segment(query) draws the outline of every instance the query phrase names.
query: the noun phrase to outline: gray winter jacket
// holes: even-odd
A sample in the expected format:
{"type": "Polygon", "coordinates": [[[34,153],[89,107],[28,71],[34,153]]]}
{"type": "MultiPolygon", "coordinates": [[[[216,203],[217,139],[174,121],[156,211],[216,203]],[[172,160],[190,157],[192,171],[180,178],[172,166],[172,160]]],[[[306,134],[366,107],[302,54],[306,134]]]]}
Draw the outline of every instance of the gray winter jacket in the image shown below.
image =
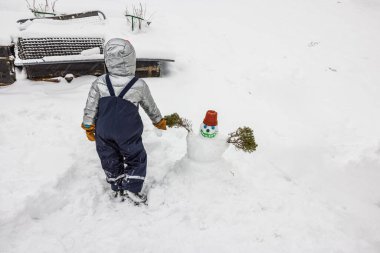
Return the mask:
{"type": "MultiPolygon", "coordinates": [[[[115,95],[118,96],[124,88],[134,76],[136,68],[136,57],[134,49],[130,42],[123,39],[116,38],[108,41],[104,50],[105,62],[110,75],[111,82],[115,91],[115,95]]],[[[141,105],[141,106],[150,118],[153,123],[157,123],[162,119],[162,115],[156,105],[148,87],[144,80],[139,79],[126,94],[123,98],[131,102],[136,106],[141,105]]],[[[98,107],[98,102],[100,98],[110,96],[104,74],[95,80],[92,84],[84,111],[83,124],[88,125],[95,124],[98,107]]]]}

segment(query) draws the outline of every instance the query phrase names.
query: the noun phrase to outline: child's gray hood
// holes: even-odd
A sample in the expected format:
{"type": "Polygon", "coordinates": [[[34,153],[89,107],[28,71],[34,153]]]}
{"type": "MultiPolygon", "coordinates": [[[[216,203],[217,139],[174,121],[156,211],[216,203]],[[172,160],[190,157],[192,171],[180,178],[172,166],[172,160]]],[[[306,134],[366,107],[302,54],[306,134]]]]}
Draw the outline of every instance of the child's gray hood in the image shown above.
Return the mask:
{"type": "Polygon", "coordinates": [[[110,40],[105,44],[104,53],[105,63],[109,73],[112,75],[123,76],[128,76],[135,75],[136,67],[136,56],[135,51],[132,45],[129,41],[119,38],[115,38],[110,40]]]}

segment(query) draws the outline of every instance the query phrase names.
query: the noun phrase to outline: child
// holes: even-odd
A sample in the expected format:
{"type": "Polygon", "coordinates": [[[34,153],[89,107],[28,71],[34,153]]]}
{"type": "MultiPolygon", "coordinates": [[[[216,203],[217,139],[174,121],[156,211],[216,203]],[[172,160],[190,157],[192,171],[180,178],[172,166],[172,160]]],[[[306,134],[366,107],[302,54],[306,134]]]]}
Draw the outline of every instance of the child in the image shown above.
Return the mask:
{"type": "Polygon", "coordinates": [[[142,141],[143,124],[138,111],[139,105],[143,108],[153,123],[155,127],[162,130],[166,130],[166,122],[163,118],[153,99],[146,83],[142,80],[135,77],[136,63],[136,58],[134,49],[130,42],[119,38],[115,38],[108,41],[104,49],[105,63],[109,73],[101,76],[94,81],[91,87],[84,112],[82,127],[86,132],[87,138],[91,141],[96,141],[96,148],[108,182],[113,190],[123,196],[127,196],[136,203],[146,202],[146,196],[140,193],[142,188],[146,173],[147,161],[147,156],[142,141]]]}

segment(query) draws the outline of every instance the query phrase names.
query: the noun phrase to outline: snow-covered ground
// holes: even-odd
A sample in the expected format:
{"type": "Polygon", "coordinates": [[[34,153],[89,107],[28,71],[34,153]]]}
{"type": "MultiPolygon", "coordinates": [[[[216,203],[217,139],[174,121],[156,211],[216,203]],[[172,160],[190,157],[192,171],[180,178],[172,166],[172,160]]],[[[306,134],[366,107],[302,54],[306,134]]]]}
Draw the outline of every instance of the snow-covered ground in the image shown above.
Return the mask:
{"type": "MultiPolygon", "coordinates": [[[[148,12],[154,13],[151,27],[133,34],[122,15],[129,1],[73,0],[58,0],[56,9],[64,13],[99,9],[107,15],[106,38],[117,37],[128,38],[135,46],[138,57],[174,58],[176,62],[169,65],[165,77],[145,79],[163,115],[175,112],[191,120],[195,131],[209,108],[219,112],[219,132],[225,135],[244,125],[253,127],[259,147],[254,154],[246,154],[229,147],[222,158],[211,162],[196,161],[187,155],[186,130],[170,129],[160,136],[142,111],[145,128],[143,138],[148,154],[148,176],[145,186],[149,193],[149,205],[138,207],[112,200],[93,143],[88,142],[81,127],[82,111],[93,76],[79,77],[69,84],[63,80],[58,84],[28,81],[23,72],[18,73],[17,82],[0,90],[0,252],[290,252],[323,252],[380,253],[380,71],[380,0],[296,0],[176,1],[172,0],[146,1],[148,12]]],[[[30,16],[23,0],[0,0],[1,43],[6,43],[16,31],[15,20],[30,16]]]]}

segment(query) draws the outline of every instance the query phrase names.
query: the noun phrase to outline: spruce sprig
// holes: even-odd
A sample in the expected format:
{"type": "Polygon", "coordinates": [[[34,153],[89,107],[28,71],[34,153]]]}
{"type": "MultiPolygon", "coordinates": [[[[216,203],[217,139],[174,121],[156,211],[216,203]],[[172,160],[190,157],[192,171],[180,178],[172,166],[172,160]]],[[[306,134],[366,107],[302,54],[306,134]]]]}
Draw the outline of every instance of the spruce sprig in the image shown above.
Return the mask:
{"type": "Polygon", "coordinates": [[[234,132],[229,134],[229,136],[227,140],[227,142],[233,144],[237,149],[241,149],[245,152],[251,153],[251,152],[255,151],[258,145],[256,144],[252,129],[248,127],[240,127],[234,132]]]}
{"type": "Polygon", "coordinates": [[[192,125],[190,120],[183,118],[178,115],[178,113],[173,113],[173,114],[165,116],[164,118],[166,121],[166,125],[170,128],[174,127],[177,128],[181,128],[179,127],[185,128],[188,132],[192,132],[192,125]]]}

